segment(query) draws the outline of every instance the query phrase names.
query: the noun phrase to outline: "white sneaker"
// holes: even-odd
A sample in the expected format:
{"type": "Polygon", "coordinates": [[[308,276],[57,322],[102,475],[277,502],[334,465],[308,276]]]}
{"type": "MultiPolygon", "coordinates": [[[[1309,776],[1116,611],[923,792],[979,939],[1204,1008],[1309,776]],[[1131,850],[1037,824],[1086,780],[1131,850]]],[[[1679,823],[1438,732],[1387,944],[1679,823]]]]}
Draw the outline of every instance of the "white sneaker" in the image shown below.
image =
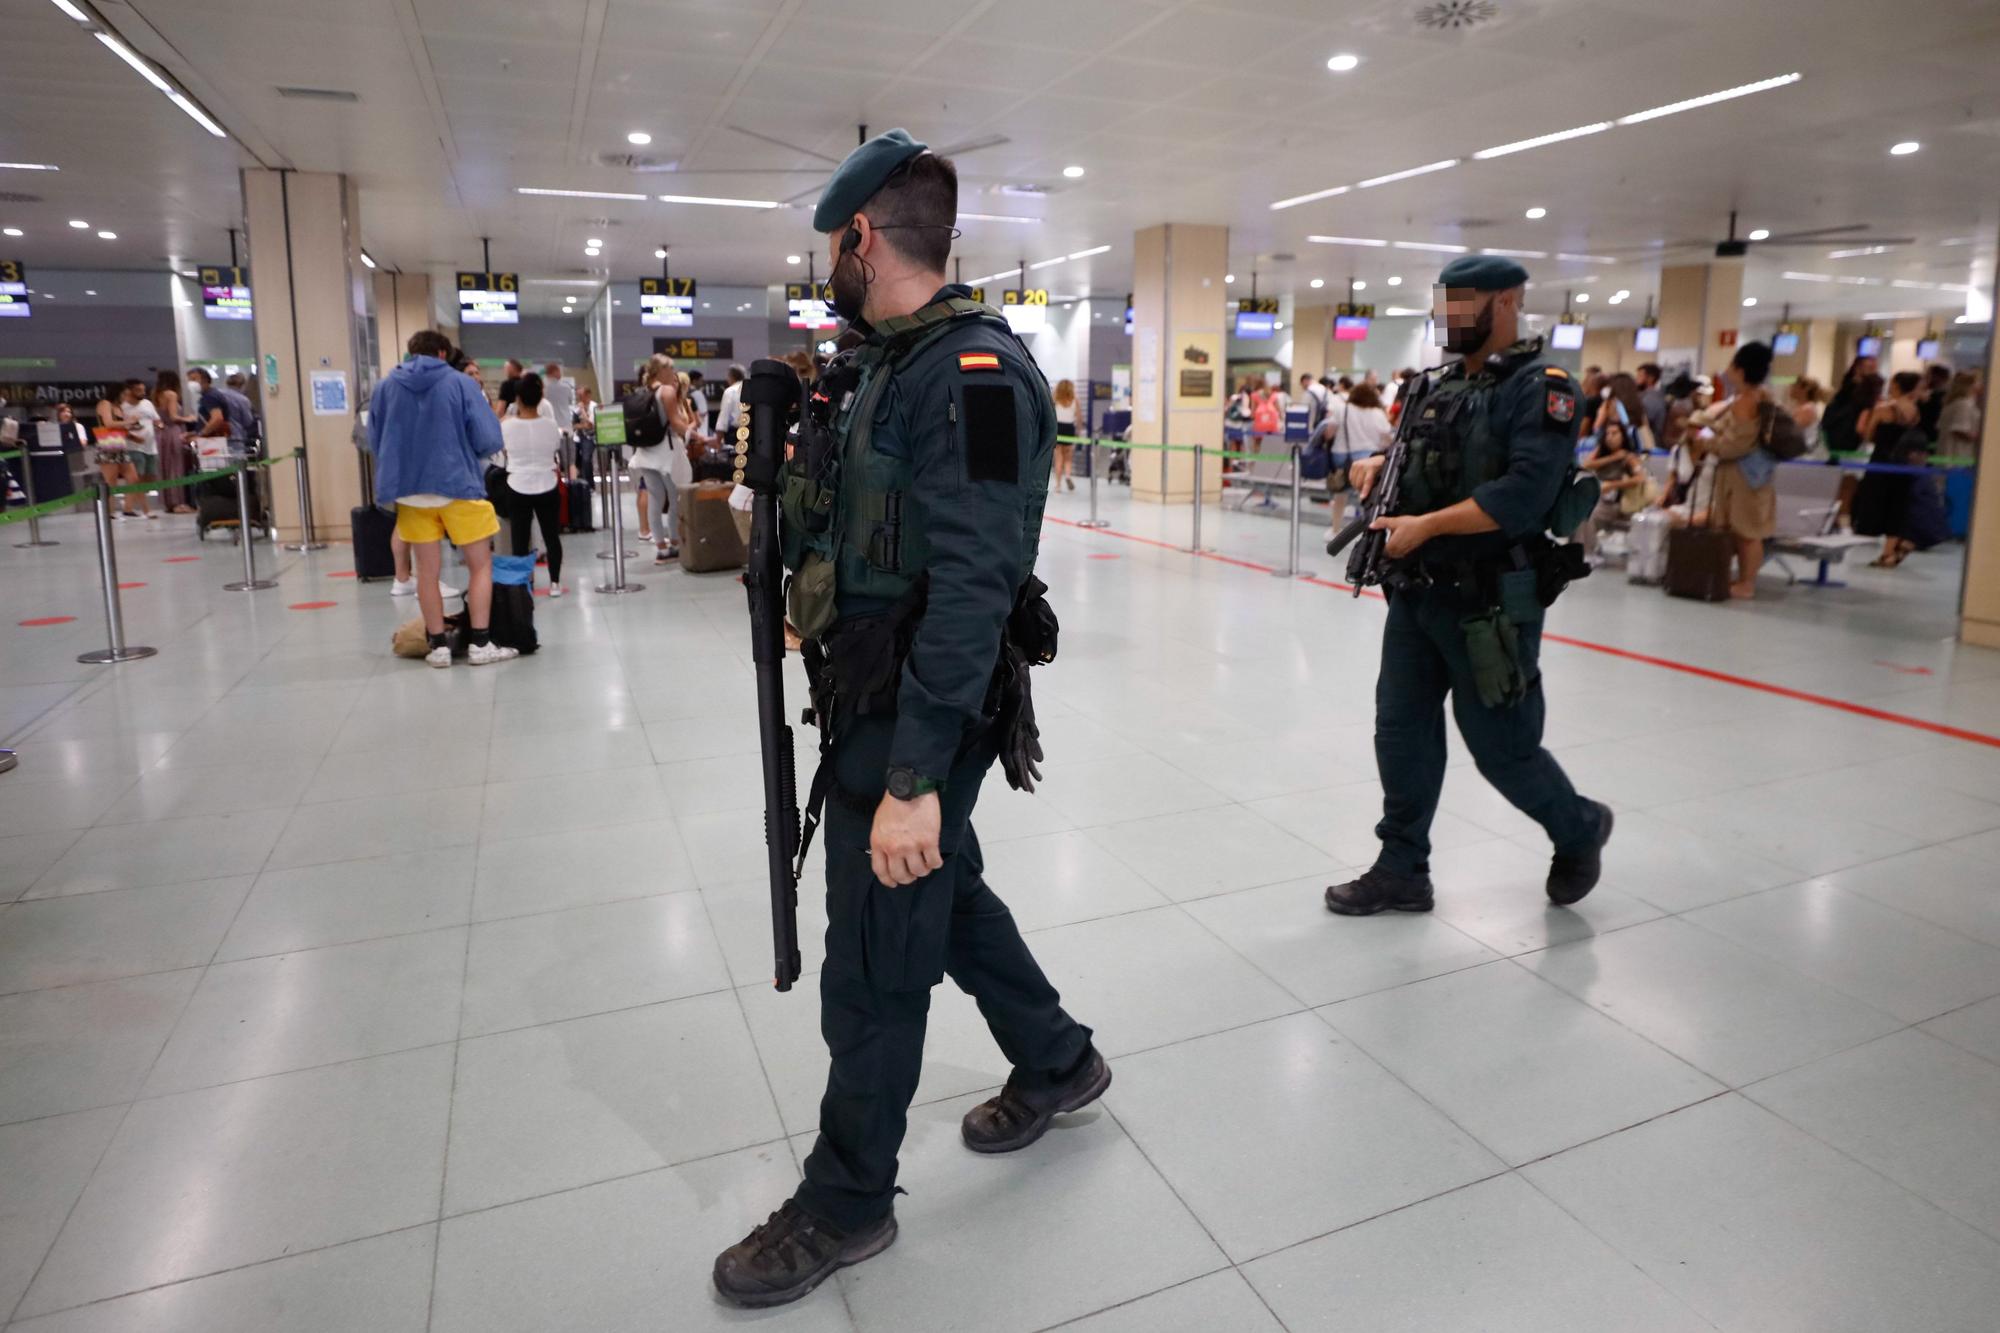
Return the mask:
{"type": "Polygon", "coordinates": [[[416,592],[416,584],[414,578],[407,580],[393,580],[389,591],[391,596],[398,597],[414,596],[416,592]]]}
{"type": "Polygon", "coordinates": [[[549,587],[547,595],[551,598],[559,598],[565,595],[565,591],[564,586],[558,583],[552,583],[549,587]]]}
{"type": "Polygon", "coordinates": [[[441,581],[439,587],[440,596],[445,598],[456,597],[463,595],[463,590],[449,586],[441,581]]]}
{"type": "Polygon", "coordinates": [[[519,650],[509,647],[504,647],[490,643],[484,644],[474,644],[469,647],[467,657],[468,663],[475,666],[502,662],[519,657],[519,650]]]}
{"type": "Polygon", "coordinates": [[[430,650],[424,658],[425,663],[432,668],[449,668],[452,664],[452,656],[449,646],[439,646],[430,650]]]}

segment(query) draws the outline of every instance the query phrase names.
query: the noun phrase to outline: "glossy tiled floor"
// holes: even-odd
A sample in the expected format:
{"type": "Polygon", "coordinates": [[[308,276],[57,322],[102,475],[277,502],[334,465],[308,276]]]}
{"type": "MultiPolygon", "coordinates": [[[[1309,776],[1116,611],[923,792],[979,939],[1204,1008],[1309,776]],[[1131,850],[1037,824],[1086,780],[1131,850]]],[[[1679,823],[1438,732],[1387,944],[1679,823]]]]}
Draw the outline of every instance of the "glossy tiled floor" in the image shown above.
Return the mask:
{"type": "MultiPolygon", "coordinates": [[[[898,1246],[765,1323],[797,1330],[1692,1330],[1990,1330],[2000,1278],[2000,748],[1563,643],[1547,650],[1553,742],[1583,786],[1621,811],[1604,887],[1574,912],[1545,907],[1536,832],[1458,762],[1437,827],[1437,914],[1349,922],[1319,908],[1320,886],[1372,855],[1371,685],[1381,606],[1258,570],[1280,558],[1282,524],[1211,511],[1207,538],[1236,564],[1052,523],[1043,566],[1065,622],[1061,661],[1038,677],[1050,779],[1032,798],[992,786],[979,814],[993,881],[1117,1069],[1112,1094],[1018,1159],[977,1159],[956,1143],[956,1119],[1006,1074],[966,997],[941,990],[907,1149],[898,1246]]],[[[813,988],[771,992],[742,594],[733,579],[633,567],[644,593],[539,604],[544,652],[501,668],[434,673],[385,651],[405,605],[345,578],[346,552],[279,556],[280,591],[226,594],[236,555],[170,521],[119,526],[130,637],[162,653],[115,669],[73,663],[99,637],[88,532],[65,519],[54,551],[0,550],[0,730],[24,755],[0,788],[0,1323],[19,1333],[254,1330],[696,1330],[751,1321],[711,1301],[708,1260],[789,1192],[812,1127],[824,1065],[813,988]]],[[[1758,605],[1695,606],[1594,577],[1557,610],[1558,634],[2000,736],[2000,656],[1951,645],[1955,551],[1834,591],[1787,590],[1774,572],[1758,605]]],[[[1178,543],[1188,516],[1107,503],[1120,533],[1178,543]]],[[[824,913],[806,904],[809,970],[824,913]]]]}

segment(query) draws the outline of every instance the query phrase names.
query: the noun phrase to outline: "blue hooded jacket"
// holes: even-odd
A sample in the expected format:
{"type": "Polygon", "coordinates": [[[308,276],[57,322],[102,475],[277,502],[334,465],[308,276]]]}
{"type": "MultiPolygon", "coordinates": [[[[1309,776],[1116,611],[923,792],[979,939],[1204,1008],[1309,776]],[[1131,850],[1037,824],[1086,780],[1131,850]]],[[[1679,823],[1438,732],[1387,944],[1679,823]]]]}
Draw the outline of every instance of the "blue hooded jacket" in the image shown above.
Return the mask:
{"type": "Polygon", "coordinates": [[[374,388],[369,405],[369,446],[375,457],[375,502],[387,506],[408,495],[434,494],[453,499],[486,499],[487,493],[481,460],[503,449],[501,426],[479,387],[469,377],[435,356],[421,355],[407,359],[374,388]]]}

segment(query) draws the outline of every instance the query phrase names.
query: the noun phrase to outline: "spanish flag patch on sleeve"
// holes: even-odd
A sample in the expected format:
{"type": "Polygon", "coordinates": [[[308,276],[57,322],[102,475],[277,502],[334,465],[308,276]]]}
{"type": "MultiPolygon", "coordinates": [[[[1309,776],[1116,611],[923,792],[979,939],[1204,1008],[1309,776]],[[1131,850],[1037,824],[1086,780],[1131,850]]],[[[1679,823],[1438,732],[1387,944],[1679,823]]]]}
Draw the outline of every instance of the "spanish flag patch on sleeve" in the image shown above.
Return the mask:
{"type": "Polygon", "coordinates": [[[976,371],[1001,371],[1001,364],[997,355],[989,352],[968,352],[959,354],[958,362],[961,372],[976,371]]]}

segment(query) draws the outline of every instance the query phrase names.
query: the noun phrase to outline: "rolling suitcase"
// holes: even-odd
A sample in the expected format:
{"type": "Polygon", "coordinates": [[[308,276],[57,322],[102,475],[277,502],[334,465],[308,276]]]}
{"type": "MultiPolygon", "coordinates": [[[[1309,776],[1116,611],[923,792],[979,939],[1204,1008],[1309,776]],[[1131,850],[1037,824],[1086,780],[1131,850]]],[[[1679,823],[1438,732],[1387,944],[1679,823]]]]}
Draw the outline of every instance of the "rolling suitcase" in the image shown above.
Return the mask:
{"type": "Polygon", "coordinates": [[[589,482],[580,479],[561,482],[564,492],[561,526],[564,533],[584,533],[596,531],[593,516],[593,490],[589,482]]]}
{"type": "Polygon", "coordinates": [[[356,580],[365,582],[394,578],[394,562],[390,540],[395,524],[394,516],[371,504],[355,507],[350,512],[352,555],[356,580]]]}
{"type": "Polygon", "coordinates": [[[742,568],[747,562],[746,548],[728,501],[734,486],[727,482],[709,482],[682,486],[679,497],[680,533],[680,562],[686,572],[704,572],[742,568]]]}
{"type": "Polygon", "coordinates": [[[1671,531],[1671,522],[1666,512],[1659,509],[1647,509],[1632,517],[1628,533],[1629,549],[1626,567],[1628,580],[1633,583],[1656,586],[1663,582],[1666,570],[1668,537],[1671,531]]]}
{"type": "Polygon", "coordinates": [[[1673,529],[1668,535],[1665,586],[1667,595],[1711,602],[1728,600],[1731,562],[1734,554],[1734,539],[1728,531],[1710,526],[1690,527],[1673,529]]]}

